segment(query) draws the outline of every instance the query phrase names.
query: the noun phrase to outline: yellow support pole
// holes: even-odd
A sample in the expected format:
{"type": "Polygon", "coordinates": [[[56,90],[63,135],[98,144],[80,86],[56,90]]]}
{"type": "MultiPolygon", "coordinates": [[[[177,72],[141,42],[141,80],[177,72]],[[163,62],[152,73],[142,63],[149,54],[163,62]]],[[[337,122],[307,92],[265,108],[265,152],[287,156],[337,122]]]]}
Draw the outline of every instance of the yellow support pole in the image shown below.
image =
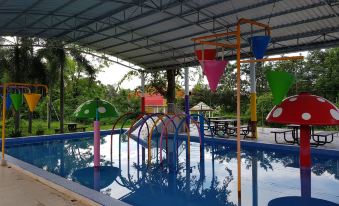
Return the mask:
{"type": "Polygon", "coordinates": [[[257,138],[257,113],[256,109],[257,111],[256,98],[256,93],[254,92],[250,94],[250,106],[251,118],[252,138],[257,138]]]}
{"type": "Polygon", "coordinates": [[[5,132],[6,116],[6,99],[7,93],[6,95],[7,86],[5,83],[3,86],[3,96],[2,119],[2,148],[1,146],[2,153],[1,166],[6,166],[7,164],[6,160],[5,159],[5,132]]]}
{"type": "Polygon", "coordinates": [[[7,87],[12,86],[28,86],[37,87],[41,87],[45,88],[46,94],[47,97],[48,95],[48,88],[46,85],[40,84],[19,83],[18,83],[3,83],[5,84],[1,84],[3,88],[2,94],[3,92],[3,96],[2,119],[2,140],[1,151],[2,149],[1,161],[0,165],[2,166],[6,166],[7,164],[6,160],[5,159],[5,136],[6,118],[6,105],[7,91],[7,87]]]}

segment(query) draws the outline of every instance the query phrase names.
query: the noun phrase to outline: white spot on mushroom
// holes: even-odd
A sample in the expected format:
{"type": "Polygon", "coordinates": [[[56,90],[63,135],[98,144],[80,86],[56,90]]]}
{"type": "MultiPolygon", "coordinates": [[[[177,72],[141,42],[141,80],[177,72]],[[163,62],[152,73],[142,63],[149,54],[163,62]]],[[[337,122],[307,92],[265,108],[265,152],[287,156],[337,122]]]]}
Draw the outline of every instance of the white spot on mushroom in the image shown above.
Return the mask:
{"type": "Polygon", "coordinates": [[[89,112],[88,108],[87,110],[84,111],[84,114],[88,114],[89,112]]]}
{"type": "Polygon", "coordinates": [[[100,113],[105,113],[106,112],[106,108],[102,107],[99,107],[98,110],[100,113]]]}
{"type": "Polygon", "coordinates": [[[281,107],[277,107],[279,108],[275,109],[275,111],[274,111],[272,116],[275,118],[280,116],[282,113],[283,109],[281,107]]]}
{"type": "Polygon", "coordinates": [[[339,112],[337,110],[333,109],[331,109],[330,112],[331,116],[336,120],[339,120],[339,112]]]}
{"type": "Polygon", "coordinates": [[[319,97],[316,99],[320,102],[325,102],[325,99],[319,97]]]}
{"type": "Polygon", "coordinates": [[[311,114],[309,113],[303,113],[302,115],[302,119],[307,120],[311,119],[311,114]]]}
{"type": "Polygon", "coordinates": [[[288,100],[291,102],[293,102],[297,100],[297,97],[293,97],[288,100]]]}

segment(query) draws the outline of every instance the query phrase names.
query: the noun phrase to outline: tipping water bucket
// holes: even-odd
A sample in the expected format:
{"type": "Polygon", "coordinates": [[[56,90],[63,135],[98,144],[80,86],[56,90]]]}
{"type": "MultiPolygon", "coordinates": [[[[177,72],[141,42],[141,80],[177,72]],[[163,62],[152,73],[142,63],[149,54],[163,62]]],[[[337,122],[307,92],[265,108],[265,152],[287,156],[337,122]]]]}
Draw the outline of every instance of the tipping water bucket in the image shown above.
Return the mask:
{"type": "Polygon", "coordinates": [[[268,43],[270,42],[271,38],[270,36],[254,36],[248,39],[250,45],[252,49],[252,51],[256,59],[263,59],[264,54],[265,55],[267,47],[268,47],[268,43]]]}
{"type": "Polygon", "coordinates": [[[39,101],[41,96],[41,94],[31,93],[25,93],[24,96],[28,105],[30,112],[33,112],[39,101]]]}
{"type": "Polygon", "coordinates": [[[195,53],[199,61],[203,60],[202,59],[202,54],[204,54],[204,60],[214,60],[216,56],[216,49],[206,49],[202,50],[195,50],[195,53]]]}
{"type": "Polygon", "coordinates": [[[287,72],[283,71],[269,71],[266,73],[266,77],[267,79],[272,92],[273,98],[273,102],[275,105],[279,105],[282,101],[283,99],[286,95],[291,86],[293,85],[294,81],[295,80],[293,75],[287,72]]]}
{"type": "Polygon", "coordinates": [[[228,61],[224,60],[223,61],[213,60],[203,60],[205,61],[200,61],[200,65],[201,63],[203,70],[204,68],[204,73],[206,76],[208,80],[211,91],[216,91],[217,86],[220,79],[223,74],[224,71],[226,66],[228,63],[228,61]]]}
{"type": "Polygon", "coordinates": [[[13,106],[16,111],[18,111],[20,107],[21,107],[23,102],[23,98],[22,94],[10,94],[10,98],[12,102],[13,106]]]}

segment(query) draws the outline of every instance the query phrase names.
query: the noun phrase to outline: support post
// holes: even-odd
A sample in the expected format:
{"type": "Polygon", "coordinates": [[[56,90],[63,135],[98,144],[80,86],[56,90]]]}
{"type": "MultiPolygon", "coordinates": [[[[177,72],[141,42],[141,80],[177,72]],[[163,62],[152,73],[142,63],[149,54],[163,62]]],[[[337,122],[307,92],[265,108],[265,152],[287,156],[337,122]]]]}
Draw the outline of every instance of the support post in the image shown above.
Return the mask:
{"type": "Polygon", "coordinates": [[[100,122],[98,121],[94,121],[94,167],[99,167],[100,165],[100,122]]]}
{"type": "Polygon", "coordinates": [[[200,178],[204,179],[205,177],[205,172],[204,155],[204,117],[203,115],[199,115],[199,119],[200,125],[199,127],[201,139],[200,146],[200,178]]]}
{"type": "Polygon", "coordinates": [[[185,109],[186,119],[186,123],[188,127],[187,127],[189,131],[190,126],[189,125],[190,121],[189,114],[190,116],[189,109],[189,69],[187,66],[185,69],[185,109]]]}
{"type": "Polygon", "coordinates": [[[141,112],[144,113],[145,113],[145,74],[143,71],[141,74],[141,112]]]}
{"type": "Polygon", "coordinates": [[[240,57],[241,47],[241,42],[240,19],[237,24],[237,43],[236,41],[237,47],[237,90],[236,94],[237,100],[236,109],[237,129],[237,181],[238,201],[238,205],[241,205],[241,151],[240,132],[240,106],[241,104],[240,99],[241,101],[240,94],[240,88],[241,84],[240,77],[240,61],[241,55],[240,57]]]}
{"type": "Polygon", "coordinates": [[[251,120],[250,122],[251,126],[251,137],[253,138],[257,138],[257,116],[256,107],[257,109],[256,102],[256,78],[255,67],[255,63],[251,61],[250,66],[250,102],[251,120]]]}
{"type": "Polygon", "coordinates": [[[2,113],[2,148],[1,146],[2,153],[1,166],[6,166],[7,164],[6,160],[5,159],[5,136],[6,114],[6,95],[7,86],[5,83],[3,86],[3,96],[2,113]]]}

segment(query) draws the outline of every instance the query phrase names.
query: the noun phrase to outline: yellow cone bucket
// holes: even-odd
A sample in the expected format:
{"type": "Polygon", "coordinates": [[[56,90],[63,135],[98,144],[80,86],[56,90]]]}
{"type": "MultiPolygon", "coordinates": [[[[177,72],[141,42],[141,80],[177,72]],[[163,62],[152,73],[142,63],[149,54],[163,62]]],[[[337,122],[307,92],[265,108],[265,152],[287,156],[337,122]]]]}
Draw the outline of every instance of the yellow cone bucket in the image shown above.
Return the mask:
{"type": "Polygon", "coordinates": [[[27,93],[25,94],[24,95],[24,96],[28,105],[30,112],[33,112],[35,109],[40,99],[41,95],[42,94],[31,93],[27,93]]]}

